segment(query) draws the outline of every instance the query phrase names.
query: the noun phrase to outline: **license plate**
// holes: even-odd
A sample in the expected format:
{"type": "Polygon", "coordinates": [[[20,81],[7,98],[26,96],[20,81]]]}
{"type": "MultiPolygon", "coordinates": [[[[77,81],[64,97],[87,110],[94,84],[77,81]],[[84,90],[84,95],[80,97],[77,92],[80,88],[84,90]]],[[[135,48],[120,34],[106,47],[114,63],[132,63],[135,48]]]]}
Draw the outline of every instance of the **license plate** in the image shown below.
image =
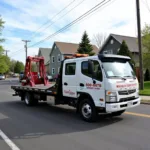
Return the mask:
{"type": "Polygon", "coordinates": [[[128,102],[128,106],[130,106],[134,104],[132,102],[128,102]]]}

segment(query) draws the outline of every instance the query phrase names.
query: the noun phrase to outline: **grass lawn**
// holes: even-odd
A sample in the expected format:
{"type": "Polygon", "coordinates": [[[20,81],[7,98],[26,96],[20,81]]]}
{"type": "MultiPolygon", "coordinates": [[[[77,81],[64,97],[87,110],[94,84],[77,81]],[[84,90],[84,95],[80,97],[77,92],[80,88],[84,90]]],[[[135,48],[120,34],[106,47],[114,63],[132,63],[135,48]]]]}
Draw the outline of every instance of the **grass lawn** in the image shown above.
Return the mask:
{"type": "Polygon", "coordinates": [[[144,82],[144,90],[140,90],[140,95],[149,95],[150,97],[150,81],[146,82],[144,82]]]}

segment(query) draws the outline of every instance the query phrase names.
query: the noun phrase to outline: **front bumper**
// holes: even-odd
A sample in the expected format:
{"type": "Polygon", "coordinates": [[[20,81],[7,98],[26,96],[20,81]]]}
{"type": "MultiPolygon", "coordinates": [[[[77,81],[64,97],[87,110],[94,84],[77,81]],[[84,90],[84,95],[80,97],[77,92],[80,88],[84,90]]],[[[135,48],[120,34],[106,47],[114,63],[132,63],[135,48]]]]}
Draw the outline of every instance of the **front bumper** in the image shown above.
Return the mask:
{"type": "Polygon", "coordinates": [[[113,103],[109,104],[111,103],[106,103],[106,112],[111,113],[109,112],[114,112],[124,110],[130,108],[135,107],[139,105],[140,105],[141,99],[142,98],[137,98],[137,99],[130,101],[117,103],[113,103]]]}

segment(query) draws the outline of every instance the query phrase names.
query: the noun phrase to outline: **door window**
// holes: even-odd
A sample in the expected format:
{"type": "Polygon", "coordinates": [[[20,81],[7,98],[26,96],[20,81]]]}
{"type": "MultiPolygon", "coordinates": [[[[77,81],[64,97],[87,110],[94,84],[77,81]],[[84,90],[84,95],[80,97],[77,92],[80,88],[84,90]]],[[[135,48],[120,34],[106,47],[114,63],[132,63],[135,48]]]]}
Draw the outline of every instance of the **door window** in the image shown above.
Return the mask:
{"type": "MultiPolygon", "coordinates": [[[[94,66],[94,73],[93,78],[97,80],[102,81],[102,71],[100,65],[98,61],[93,60],[94,66]]],[[[88,61],[83,61],[85,62],[82,62],[81,66],[81,70],[82,74],[86,75],[87,76],[92,77],[92,74],[89,74],[88,71],[88,61]]]]}
{"type": "Polygon", "coordinates": [[[65,67],[65,75],[75,75],[76,71],[76,63],[67,63],[65,67]]]}

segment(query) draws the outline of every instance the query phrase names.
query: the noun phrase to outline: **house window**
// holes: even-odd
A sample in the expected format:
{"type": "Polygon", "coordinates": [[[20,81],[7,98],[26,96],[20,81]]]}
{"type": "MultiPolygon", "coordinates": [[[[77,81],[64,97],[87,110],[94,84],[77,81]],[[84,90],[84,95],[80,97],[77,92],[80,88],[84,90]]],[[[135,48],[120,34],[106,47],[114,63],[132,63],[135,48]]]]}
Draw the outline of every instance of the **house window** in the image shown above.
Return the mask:
{"type": "Polygon", "coordinates": [[[113,50],[109,50],[108,52],[109,54],[113,54],[113,50]]]}
{"type": "Polygon", "coordinates": [[[55,68],[52,68],[52,74],[55,74],[55,68]]]}
{"type": "Polygon", "coordinates": [[[60,54],[58,54],[57,59],[58,62],[62,61],[61,60],[60,54]]]}
{"type": "Polygon", "coordinates": [[[53,57],[52,55],[52,63],[54,63],[55,59],[54,55],[53,57]]]}
{"type": "Polygon", "coordinates": [[[65,70],[65,75],[75,75],[76,67],[76,63],[68,63],[67,65],[66,63],[65,70]]]}
{"type": "Polygon", "coordinates": [[[104,50],[103,54],[107,54],[109,52],[105,51],[104,50]]]}
{"type": "Polygon", "coordinates": [[[112,40],[109,42],[112,44],[115,42],[112,40]]]}

